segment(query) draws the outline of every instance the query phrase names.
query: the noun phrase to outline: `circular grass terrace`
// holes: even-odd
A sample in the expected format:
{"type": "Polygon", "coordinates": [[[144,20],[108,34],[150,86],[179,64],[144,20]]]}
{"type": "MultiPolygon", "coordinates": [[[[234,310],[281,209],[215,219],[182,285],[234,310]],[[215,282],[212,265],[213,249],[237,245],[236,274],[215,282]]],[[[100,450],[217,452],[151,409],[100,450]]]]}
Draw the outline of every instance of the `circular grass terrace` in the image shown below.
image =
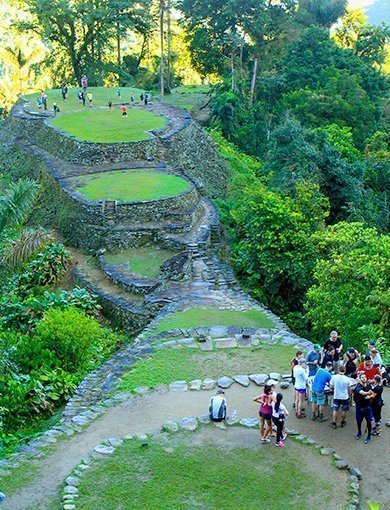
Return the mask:
{"type": "Polygon", "coordinates": [[[175,252],[161,249],[151,246],[144,246],[146,247],[130,248],[114,253],[106,253],[105,256],[107,263],[116,265],[121,264],[125,265],[133,273],[150,278],[154,278],[158,276],[160,272],[160,268],[162,264],[175,255],[175,252]]]}
{"type": "Polygon", "coordinates": [[[127,112],[127,116],[122,116],[121,110],[117,108],[110,110],[107,108],[91,108],[79,112],[60,115],[50,121],[51,125],[80,140],[98,143],[112,143],[147,140],[151,138],[151,134],[146,131],[162,129],[167,124],[167,119],[142,108],[128,108],[127,112]]]}
{"type": "Polygon", "coordinates": [[[99,508],[107,510],[154,509],[190,510],[201,509],[210,510],[223,508],[227,510],[266,508],[270,510],[308,510],[313,508],[334,509],[334,487],[337,486],[338,508],[344,508],[347,498],[347,476],[339,472],[313,448],[303,447],[297,443],[289,441],[287,447],[281,451],[269,445],[260,445],[258,431],[235,427],[222,432],[209,425],[191,433],[162,434],[142,440],[136,438],[128,440],[107,458],[94,460],[90,468],[83,474],[78,489],[77,510],[94,510],[99,508]],[[297,477],[305,482],[297,485],[297,477]]]}
{"type": "Polygon", "coordinates": [[[148,200],[154,200],[176,196],[190,189],[190,184],[185,180],[175,175],[149,170],[128,169],[109,172],[102,172],[83,176],[71,179],[70,182],[74,189],[90,201],[109,200],[114,200],[122,202],[138,202],[148,200]]]}

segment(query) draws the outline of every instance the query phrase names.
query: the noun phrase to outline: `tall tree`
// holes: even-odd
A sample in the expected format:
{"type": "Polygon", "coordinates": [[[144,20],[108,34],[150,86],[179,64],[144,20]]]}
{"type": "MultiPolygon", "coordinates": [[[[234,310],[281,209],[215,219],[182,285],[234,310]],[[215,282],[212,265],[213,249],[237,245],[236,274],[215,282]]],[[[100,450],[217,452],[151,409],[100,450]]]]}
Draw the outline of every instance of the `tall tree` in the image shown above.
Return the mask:
{"type": "Polygon", "coordinates": [[[300,0],[299,7],[300,18],[303,23],[307,25],[317,25],[330,28],[346,11],[348,2],[348,0],[300,0]]]}

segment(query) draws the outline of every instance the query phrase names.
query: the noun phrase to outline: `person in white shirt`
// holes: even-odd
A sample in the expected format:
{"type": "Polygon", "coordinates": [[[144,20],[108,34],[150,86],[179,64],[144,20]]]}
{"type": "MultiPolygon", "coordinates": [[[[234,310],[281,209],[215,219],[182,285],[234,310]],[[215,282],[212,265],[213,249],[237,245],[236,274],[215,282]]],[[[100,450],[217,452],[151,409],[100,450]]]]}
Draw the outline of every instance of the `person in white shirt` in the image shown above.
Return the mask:
{"type": "Polygon", "coordinates": [[[342,411],[341,416],[341,427],[346,427],[346,415],[350,407],[350,389],[355,383],[350,378],[345,375],[345,366],[341,365],[339,368],[339,373],[333,376],[330,382],[330,387],[334,390],[333,401],[333,420],[329,427],[336,429],[337,425],[338,413],[341,406],[342,411]]]}
{"type": "Polygon", "coordinates": [[[383,364],[382,358],[379,352],[376,348],[375,348],[371,350],[371,354],[370,354],[374,364],[374,366],[379,366],[377,367],[382,368],[382,364],[383,364]]]}
{"type": "Polygon", "coordinates": [[[227,412],[227,408],[225,396],[224,391],[218,390],[215,396],[211,397],[210,401],[209,412],[210,419],[215,422],[219,422],[223,421],[226,417],[227,412]]]}
{"type": "Polygon", "coordinates": [[[308,377],[308,367],[307,369],[305,358],[300,358],[297,365],[293,369],[295,381],[294,387],[295,389],[295,402],[296,414],[297,418],[302,418],[306,417],[302,410],[307,389],[306,388],[308,377]]]}

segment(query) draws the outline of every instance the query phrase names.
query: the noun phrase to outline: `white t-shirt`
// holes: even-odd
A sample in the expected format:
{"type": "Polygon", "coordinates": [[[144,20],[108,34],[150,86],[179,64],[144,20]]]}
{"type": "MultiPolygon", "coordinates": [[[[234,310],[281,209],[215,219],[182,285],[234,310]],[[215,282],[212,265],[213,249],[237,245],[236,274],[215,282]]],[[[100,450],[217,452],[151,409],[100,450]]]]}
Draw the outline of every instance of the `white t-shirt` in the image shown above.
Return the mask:
{"type": "Polygon", "coordinates": [[[342,374],[338,374],[331,377],[330,385],[334,388],[334,393],[333,398],[340,400],[347,400],[349,397],[348,389],[353,386],[353,382],[346,376],[342,374]]]}
{"type": "Polygon", "coordinates": [[[295,388],[299,390],[300,389],[306,389],[306,384],[308,377],[308,371],[306,370],[302,367],[298,365],[296,365],[293,370],[293,372],[295,379],[295,388]]]}
{"type": "Polygon", "coordinates": [[[282,414],[286,415],[286,407],[281,402],[278,411],[275,410],[275,408],[276,402],[272,402],[272,416],[279,419],[282,414]]]}

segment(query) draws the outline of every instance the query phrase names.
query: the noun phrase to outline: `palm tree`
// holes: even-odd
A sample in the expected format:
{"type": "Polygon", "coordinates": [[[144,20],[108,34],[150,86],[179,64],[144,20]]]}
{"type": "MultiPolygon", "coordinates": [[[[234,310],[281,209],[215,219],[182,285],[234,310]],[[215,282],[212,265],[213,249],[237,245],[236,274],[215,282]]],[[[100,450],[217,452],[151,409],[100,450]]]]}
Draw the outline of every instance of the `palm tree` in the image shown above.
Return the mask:
{"type": "Polygon", "coordinates": [[[37,197],[39,186],[36,182],[28,179],[21,179],[17,182],[11,184],[9,188],[5,190],[3,195],[0,198],[0,233],[9,228],[20,228],[27,216],[33,203],[37,197]]]}

